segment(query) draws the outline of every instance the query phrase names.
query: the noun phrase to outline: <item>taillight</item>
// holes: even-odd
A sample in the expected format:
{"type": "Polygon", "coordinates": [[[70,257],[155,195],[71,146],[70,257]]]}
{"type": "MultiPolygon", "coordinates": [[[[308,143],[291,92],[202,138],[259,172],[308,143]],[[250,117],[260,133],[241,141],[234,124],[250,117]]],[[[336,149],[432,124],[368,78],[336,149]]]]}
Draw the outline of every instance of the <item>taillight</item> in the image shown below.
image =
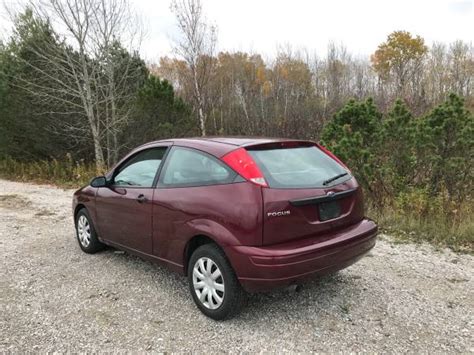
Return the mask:
{"type": "Polygon", "coordinates": [[[260,169],[257,165],[253,159],[248,153],[245,148],[240,148],[225,155],[222,159],[228,165],[244,178],[256,184],[265,187],[269,187],[260,169]]]}
{"type": "Polygon", "coordinates": [[[326,148],[323,146],[319,144],[317,144],[317,147],[320,149],[330,157],[337,162],[343,167],[350,172],[350,170],[339,158],[326,148]]]}

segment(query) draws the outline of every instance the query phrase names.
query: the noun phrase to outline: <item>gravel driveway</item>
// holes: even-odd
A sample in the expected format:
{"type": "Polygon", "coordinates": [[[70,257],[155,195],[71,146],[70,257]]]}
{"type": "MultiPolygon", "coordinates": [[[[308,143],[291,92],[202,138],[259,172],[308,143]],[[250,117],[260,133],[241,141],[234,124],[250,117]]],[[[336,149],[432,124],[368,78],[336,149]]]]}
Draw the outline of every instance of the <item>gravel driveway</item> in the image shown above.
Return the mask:
{"type": "Polygon", "coordinates": [[[0,180],[0,249],[2,253],[2,266],[0,272],[0,352],[49,351],[191,351],[320,351],[325,352],[348,351],[431,352],[474,352],[474,257],[466,255],[458,255],[449,251],[436,251],[426,245],[394,244],[388,236],[382,236],[371,253],[358,263],[336,275],[317,280],[304,286],[300,292],[284,291],[250,296],[248,305],[237,318],[224,322],[215,322],[203,316],[192,303],[185,279],[161,267],[112,249],[93,255],[82,253],[75,240],[71,215],[71,190],[0,180]]]}

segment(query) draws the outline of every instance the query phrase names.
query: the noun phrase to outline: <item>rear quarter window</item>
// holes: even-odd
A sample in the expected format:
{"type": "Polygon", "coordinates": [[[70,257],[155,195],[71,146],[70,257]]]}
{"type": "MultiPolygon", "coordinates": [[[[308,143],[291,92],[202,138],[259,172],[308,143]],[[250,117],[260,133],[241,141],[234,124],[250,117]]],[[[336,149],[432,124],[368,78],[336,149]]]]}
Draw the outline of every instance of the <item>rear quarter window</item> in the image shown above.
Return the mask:
{"type": "Polygon", "coordinates": [[[260,168],[270,188],[324,188],[338,184],[351,178],[349,172],[333,159],[323,152],[318,148],[314,146],[304,147],[265,149],[248,149],[249,153],[260,168]],[[328,184],[322,184],[327,180],[344,173],[348,174],[328,184]]]}
{"type": "Polygon", "coordinates": [[[194,149],[175,146],[173,146],[166,160],[160,179],[159,186],[164,187],[183,187],[204,186],[224,184],[232,183],[237,175],[234,171],[218,160],[214,157],[206,153],[194,149]]]}

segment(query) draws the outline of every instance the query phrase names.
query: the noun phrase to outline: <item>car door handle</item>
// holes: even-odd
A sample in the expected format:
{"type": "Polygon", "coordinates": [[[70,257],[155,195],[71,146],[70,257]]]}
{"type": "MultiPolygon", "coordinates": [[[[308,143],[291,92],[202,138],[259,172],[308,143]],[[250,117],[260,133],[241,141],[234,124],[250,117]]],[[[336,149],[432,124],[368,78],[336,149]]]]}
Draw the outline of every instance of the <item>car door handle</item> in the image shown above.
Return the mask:
{"type": "Polygon", "coordinates": [[[147,199],[143,194],[139,194],[141,195],[138,195],[137,199],[136,199],[138,203],[143,203],[147,201],[147,199]]]}

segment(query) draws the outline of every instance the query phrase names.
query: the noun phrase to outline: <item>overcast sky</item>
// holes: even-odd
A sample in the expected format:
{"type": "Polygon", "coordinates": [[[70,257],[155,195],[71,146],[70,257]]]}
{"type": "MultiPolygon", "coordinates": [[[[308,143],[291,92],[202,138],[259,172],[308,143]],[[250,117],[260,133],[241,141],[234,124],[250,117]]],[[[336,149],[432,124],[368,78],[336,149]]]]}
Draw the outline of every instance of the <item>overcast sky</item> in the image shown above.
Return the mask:
{"type": "MultiPolygon", "coordinates": [[[[472,42],[474,35],[473,1],[465,0],[293,0],[202,0],[207,19],[218,26],[218,44],[220,50],[241,50],[258,52],[270,57],[274,55],[278,45],[290,44],[295,47],[303,47],[324,55],[329,41],[343,42],[354,55],[368,55],[376,49],[377,45],[386,39],[387,34],[395,30],[406,30],[422,36],[429,44],[434,41],[451,42],[458,39],[472,42]]],[[[143,14],[145,23],[148,28],[148,35],[143,44],[142,51],[148,59],[155,59],[170,52],[171,47],[170,40],[175,30],[175,20],[169,9],[169,1],[163,0],[150,1],[144,0],[134,0],[137,10],[143,14]]]]}
{"type": "MultiPolygon", "coordinates": [[[[395,30],[407,30],[424,38],[430,45],[433,41],[450,42],[460,39],[471,43],[474,39],[474,27],[473,0],[303,0],[202,0],[207,19],[218,27],[218,49],[233,51],[239,50],[257,52],[267,57],[274,57],[278,45],[290,44],[295,48],[306,48],[311,52],[315,51],[320,55],[325,55],[328,42],[344,43],[351,53],[362,56],[367,56],[375,50],[378,44],[384,41],[389,33],[395,30]]],[[[171,55],[171,38],[176,35],[176,21],[170,10],[170,0],[131,0],[132,5],[143,18],[147,34],[141,49],[142,54],[146,59],[156,61],[160,56],[171,55]]],[[[12,0],[5,0],[13,4],[12,0]]]]}

